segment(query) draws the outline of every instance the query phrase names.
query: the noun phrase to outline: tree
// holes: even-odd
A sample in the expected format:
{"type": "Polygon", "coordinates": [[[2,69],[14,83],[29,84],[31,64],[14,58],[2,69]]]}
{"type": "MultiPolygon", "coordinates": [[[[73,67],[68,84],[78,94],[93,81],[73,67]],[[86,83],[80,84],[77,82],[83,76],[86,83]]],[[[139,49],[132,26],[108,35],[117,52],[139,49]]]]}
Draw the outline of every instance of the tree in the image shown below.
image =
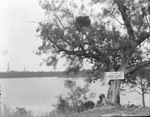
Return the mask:
{"type": "Polygon", "coordinates": [[[58,99],[58,101],[56,105],[53,106],[56,108],[57,112],[61,114],[64,113],[70,113],[72,111],[71,107],[66,99],[63,99],[63,97],[61,95],[57,97],[58,99]]]}
{"type": "MultiPolygon", "coordinates": [[[[46,54],[49,56],[45,60],[46,64],[56,66],[58,59],[62,57],[66,58],[67,62],[71,66],[81,69],[84,65],[83,63],[86,61],[94,66],[91,67],[92,73],[92,77],[95,78],[90,80],[92,81],[103,77],[103,73],[106,71],[123,71],[125,75],[125,82],[137,70],[150,64],[150,61],[143,51],[144,46],[144,43],[148,43],[150,34],[149,23],[149,4],[150,4],[149,0],[105,0],[94,0],[90,3],[90,7],[86,4],[77,5],[74,1],[68,1],[64,0],[60,1],[51,0],[51,2],[44,2],[41,0],[40,4],[45,11],[46,19],[42,22],[39,23],[39,27],[37,29],[39,36],[42,40],[42,45],[38,49],[37,55],[46,54]],[[98,9],[97,12],[93,12],[96,8],[98,9]],[[65,5],[69,3],[69,7],[65,5]]],[[[107,100],[111,103],[116,104],[120,104],[120,90],[121,80],[112,80],[109,82],[110,86],[108,91],[107,100]]]]}
{"type": "Polygon", "coordinates": [[[150,69],[148,68],[143,68],[145,69],[140,69],[135,72],[132,76],[132,78],[127,82],[131,85],[129,85],[131,89],[131,91],[135,91],[142,96],[142,99],[143,107],[145,107],[145,94],[148,93],[148,89],[150,86],[150,69]]]}
{"type": "Polygon", "coordinates": [[[76,82],[73,80],[66,80],[64,85],[65,85],[66,88],[69,89],[68,96],[66,98],[70,104],[74,109],[76,112],[79,112],[85,109],[82,108],[82,104],[83,106],[86,101],[87,103],[87,99],[88,101],[89,99],[94,97],[94,93],[90,93],[89,97],[88,94],[90,90],[89,87],[89,84],[85,84],[84,87],[78,86],[76,82]]]}
{"type": "Polygon", "coordinates": [[[65,87],[70,91],[68,91],[68,95],[64,98],[61,97],[63,96],[58,96],[58,102],[55,106],[57,111],[61,113],[79,112],[83,111],[87,109],[89,109],[93,107],[94,107],[93,102],[91,101],[86,101],[94,97],[94,93],[90,93],[89,97],[88,95],[89,91],[89,85],[87,84],[84,85],[84,87],[78,86],[76,82],[77,81],[71,80],[65,80],[65,85],[64,83],[65,87]]]}

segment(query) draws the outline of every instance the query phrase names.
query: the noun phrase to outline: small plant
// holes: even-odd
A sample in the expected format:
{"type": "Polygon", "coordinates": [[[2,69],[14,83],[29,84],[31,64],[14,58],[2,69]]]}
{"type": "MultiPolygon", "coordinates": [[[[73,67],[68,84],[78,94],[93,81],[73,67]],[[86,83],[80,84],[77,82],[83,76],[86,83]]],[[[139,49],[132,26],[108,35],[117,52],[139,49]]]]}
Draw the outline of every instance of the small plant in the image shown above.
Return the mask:
{"type": "Polygon", "coordinates": [[[5,105],[3,105],[3,110],[0,114],[0,117],[36,117],[30,112],[32,111],[28,111],[24,108],[17,108],[14,110],[9,107],[5,105]]]}
{"type": "Polygon", "coordinates": [[[91,109],[95,106],[94,102],[90,101],[88,101],[89,99],[94,97],[94,95],[87,96],[87,94],[89,91],[89,85],[87,84],[83,87],[77,86],[76,82],[72,80],[66,80],[64,85],[65,85],[66,88],[70,90],[69,91],[68,94],[66,98],[62,98],[62,96],[61,95],[57,97],[58,99],[58,101],[56,105],[54,105],[56,109],[59,113],[63,113],[63,114],[76,112],[77,113],[90,109],[91,109]]]}
{"type": "Polygon", "coordinates": [[[58,99],[58,101],[56,105],[55,106],[58,113],[70,113],[71,111],[71,107],[68,102],[67,99],[63,99],[61,95],[57,97],[58,99]]]}

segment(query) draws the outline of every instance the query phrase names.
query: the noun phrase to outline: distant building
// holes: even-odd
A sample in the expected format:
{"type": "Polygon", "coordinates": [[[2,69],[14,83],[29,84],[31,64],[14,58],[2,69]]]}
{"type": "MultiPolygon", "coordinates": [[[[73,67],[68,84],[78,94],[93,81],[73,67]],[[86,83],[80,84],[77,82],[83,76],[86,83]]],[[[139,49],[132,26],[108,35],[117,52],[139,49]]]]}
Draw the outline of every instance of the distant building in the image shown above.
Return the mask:
{"type": "Polygon", "coordinates": [[[10,67],[8,62],[7,67],[7,72],[10,72],[10,67]]]}
{"type": "Polygon", "coordinates": [[[24,67],[24,72],[26,72],[26,67],[24,67]]]}

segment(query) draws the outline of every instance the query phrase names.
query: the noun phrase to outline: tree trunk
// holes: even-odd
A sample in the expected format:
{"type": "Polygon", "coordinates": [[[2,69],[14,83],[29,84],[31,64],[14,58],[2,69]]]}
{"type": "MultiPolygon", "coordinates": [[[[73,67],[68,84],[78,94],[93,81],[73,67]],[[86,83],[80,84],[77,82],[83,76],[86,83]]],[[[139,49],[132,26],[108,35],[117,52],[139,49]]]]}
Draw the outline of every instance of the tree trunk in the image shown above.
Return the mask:
{"type": "Polygon", "coordinates": [[[142,99],[143,107],[145,107],[145,97],[144,90],[142,90],[142,99]]]}
{"type": "Polygon", "coordinates": [[[107,98],[107,102],[115,105],[120,105],[120,87],[121,81],[119,80],[111,80],[110,83],[110,87],[108,91],[107,98]]]}

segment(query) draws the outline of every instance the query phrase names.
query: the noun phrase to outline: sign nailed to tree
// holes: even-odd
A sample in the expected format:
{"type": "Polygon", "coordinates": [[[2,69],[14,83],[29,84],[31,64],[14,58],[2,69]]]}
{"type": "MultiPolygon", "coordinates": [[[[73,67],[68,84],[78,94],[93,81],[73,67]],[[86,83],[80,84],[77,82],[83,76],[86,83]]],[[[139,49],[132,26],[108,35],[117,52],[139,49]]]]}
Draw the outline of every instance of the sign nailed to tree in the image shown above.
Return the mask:
{"type": "Polygon", "coordinates": [[[124,79],[124,72],[120,71],[121,72],[105,72],[105,77],[110,80],[124,79]]]}

